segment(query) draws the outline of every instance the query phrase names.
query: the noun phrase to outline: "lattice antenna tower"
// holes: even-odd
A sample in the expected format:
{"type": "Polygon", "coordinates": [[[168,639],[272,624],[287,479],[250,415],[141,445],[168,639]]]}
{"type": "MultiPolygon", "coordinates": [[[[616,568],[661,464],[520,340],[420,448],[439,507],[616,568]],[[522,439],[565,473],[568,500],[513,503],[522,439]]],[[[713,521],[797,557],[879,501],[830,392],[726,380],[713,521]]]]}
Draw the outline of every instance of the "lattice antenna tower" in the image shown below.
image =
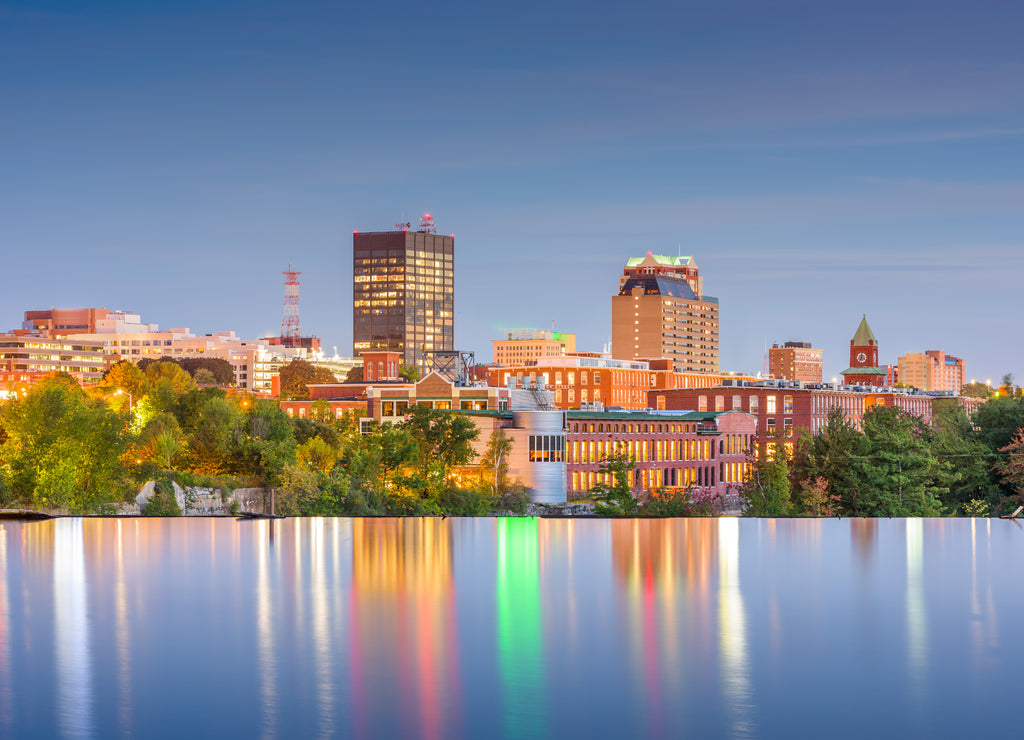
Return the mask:
{"type": "Polygon", "coordinates": [[[299,285],[298,276],[303,273],[291,269],[290,263],[288,271],[283,271],[285,291],[281,332],[282,339],[297,339],[301,336],[299,308],[299,285]]]}

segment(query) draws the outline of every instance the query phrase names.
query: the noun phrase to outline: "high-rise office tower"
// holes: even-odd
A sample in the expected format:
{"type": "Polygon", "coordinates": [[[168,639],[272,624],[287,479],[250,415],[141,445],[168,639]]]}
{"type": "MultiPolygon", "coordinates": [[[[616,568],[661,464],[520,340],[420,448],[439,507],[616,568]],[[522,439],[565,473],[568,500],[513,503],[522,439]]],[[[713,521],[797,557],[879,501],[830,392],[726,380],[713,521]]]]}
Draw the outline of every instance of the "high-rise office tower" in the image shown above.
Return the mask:
{"type": "Polygon", "coordinates": [[[401,353],[405,365],[417,367],[424,374],[430,367],[429,351],[454,350],[454,236],[437,235],[431,216],[427,214],[420,221],[420,229],[412,231],[409,224],[398,224],[393,231],[361,233],[356,231],[353,238],[353,321],[354,353],[387,350],[401,353]]]}
{"type": "Polygon", "coordinates": [[[671,358],[675,370],[682,372],[717,372],[719,368],[719,320],[718,299],[704,294],[698,268],[692,257],[669,257],[648,252],[646,256],[628,260],[620,277],[618,294],[612,297],[612,355],[616,360],[671,358]]]}

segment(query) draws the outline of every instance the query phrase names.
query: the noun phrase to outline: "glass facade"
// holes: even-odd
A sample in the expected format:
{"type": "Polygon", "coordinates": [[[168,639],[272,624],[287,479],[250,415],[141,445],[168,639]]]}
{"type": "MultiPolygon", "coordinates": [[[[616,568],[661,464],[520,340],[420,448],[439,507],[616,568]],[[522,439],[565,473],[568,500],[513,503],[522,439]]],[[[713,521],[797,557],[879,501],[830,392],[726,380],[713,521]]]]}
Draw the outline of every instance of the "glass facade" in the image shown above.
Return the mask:
{"type": "Polygon", "coordinates": [[[357,356],[366,350],[387,350],[402,353],[404,364],[418,367],[424,373],[430,368],[429,351],[454,349],[454,237],[422,232],[396,231],[355,234],[353,240],[353,324],[354,352],[357,356]]]}

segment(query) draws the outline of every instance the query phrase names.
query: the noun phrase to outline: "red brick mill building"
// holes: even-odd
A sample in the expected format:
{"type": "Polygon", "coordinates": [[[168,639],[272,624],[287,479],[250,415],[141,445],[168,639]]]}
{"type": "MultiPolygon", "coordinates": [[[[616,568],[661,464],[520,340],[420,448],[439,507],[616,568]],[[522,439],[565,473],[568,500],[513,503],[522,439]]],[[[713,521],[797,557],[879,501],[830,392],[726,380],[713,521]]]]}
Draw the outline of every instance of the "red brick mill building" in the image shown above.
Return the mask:
{"type": "Polygon", "coordinates": [[[580,497],[601,480],[600,465],[619,448],[636,460],[633,490],[647,490],[695,487],[728,496],[736,494],[745,474],[749,459],[748,455],[756,427],[756,418],[742,411],[706,412],[683,412],[676,414],[578,410],[566,412],[566,483],[569,498],[580,497]]]}

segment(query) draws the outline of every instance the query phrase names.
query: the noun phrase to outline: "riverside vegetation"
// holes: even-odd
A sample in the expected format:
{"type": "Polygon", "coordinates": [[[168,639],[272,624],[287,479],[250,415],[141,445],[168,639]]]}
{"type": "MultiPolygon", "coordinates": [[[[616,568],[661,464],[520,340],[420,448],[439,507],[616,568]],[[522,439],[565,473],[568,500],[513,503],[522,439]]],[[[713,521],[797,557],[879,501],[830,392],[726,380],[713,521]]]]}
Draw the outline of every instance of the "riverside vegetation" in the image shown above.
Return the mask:
{"type": "Polygon", "coordinates": [[[335,420],[327,402],[314,403],[309,418],[292,419],[273,402],[242,394],[229,395],[217,386],[200,387],[195,380],[215,378],[216,367],[197,366],[194,376],[176,362],[151,362],[144,370],[126,361],[113,365],[100,384],[85,390],[70,375],[55,373],[0,407],[0,508],[25,507],[76,514],[115,514],[119,503],[132,501],[143,483],[156,480],[156,493],[144,514],[178,514],[170,483],[227,490],[250,486],[275,488],[277,513],[289,515],[476,515],[524,511],[529,492],[507,476],[507,436],[495,434],[478,462],[472,444],[479,432],[467,417],[415,405],[406,424],[373,426],[369,434],[360,434],[358,416],[352,413],[335,420]]]}
{"type": "MultiPolygon", "coordinates": [[[[367,434],[360,433],[360,418],[351,412],[336,420],[326,402],[314,403],[308,418],[292,419],[274,403],[205,384],[224,380],[231,367],[208,359],[189,368],[171,361],[150,362],[144,369],[124,361],[113,366],[98,385],[83,390],[73,377],[57,372],[0,406],[0,508],[30,507],[59,512],[109,514],[134,497],[144,481],[156,480],[156,494],[145,514],[176,514],[171,481],[185,487],[269,487],[277,490],[277,513],[289,515],[482,515],[525,512],[529,491],[507,475],[511,440],[500,430],[490,437],[484,455],[476,456],[472,445],[479,431],[461,414],[413,406],[405,424],[373,425],[367,434]]],[[[932,427],[893,407],[867,411],[859,430],[834,409],[820,435],[762,440],[741,494],[746,514],[756,516],[985,516],[1005,513],[1024,503],[1024,401],[1019,396],[987,400],[970,420],[956,402],[937,402],[932,427]]],[[[717,513],[722,501],[698,491],[657,492],[637,500],[628,489],[635,463],[619,452],[603,463],[604,481],[591,492],[597,514],[621,516],[705,516],[717,513]]],[[[281,371],[294,396],[301,394],[309,370],[295,363],[281,371]]]]}

